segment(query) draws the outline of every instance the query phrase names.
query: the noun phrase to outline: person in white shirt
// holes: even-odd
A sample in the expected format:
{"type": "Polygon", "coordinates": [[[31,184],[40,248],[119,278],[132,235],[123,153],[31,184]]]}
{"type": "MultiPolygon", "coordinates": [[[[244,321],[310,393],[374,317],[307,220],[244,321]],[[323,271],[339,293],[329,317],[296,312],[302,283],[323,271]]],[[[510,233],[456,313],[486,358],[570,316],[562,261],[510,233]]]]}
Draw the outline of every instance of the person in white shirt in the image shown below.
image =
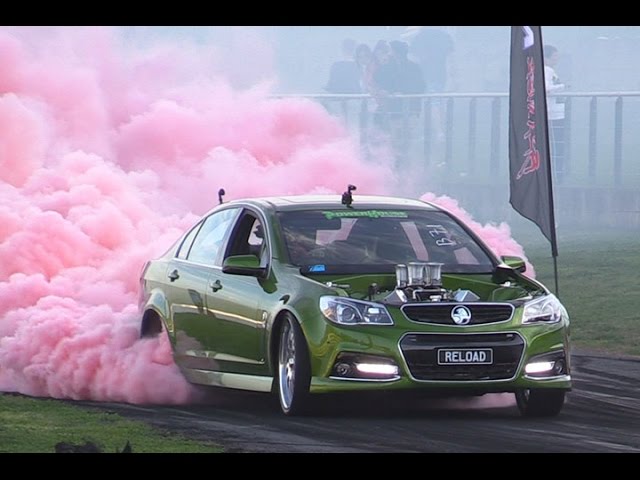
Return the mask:
{"type": "Polygon", "coordinates": [[[559,100],[556,94],[565,90],[566,85],[560,81],[555,71],[555,67],[559,59],[559,53],[556,47],[546,44],[543,48],[545,67],[544,66],[545,86],[547,97],[547,111],[549,123],[549,131],[550,137],[552,162],[555,174],[555,179],[557,183],[562,183],[564,179],[565,169],[564,149],[565,111],[565,106],[564,102],[559,100]]]}

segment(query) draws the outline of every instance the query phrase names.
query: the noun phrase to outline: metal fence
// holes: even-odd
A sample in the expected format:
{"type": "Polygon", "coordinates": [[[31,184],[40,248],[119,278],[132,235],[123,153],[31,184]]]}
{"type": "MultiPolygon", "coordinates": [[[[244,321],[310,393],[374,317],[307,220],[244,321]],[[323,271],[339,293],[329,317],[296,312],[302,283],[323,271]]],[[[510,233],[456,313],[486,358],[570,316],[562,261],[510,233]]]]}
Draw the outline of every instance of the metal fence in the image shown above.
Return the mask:
{"type": "MultiPolygon", "coordinates": [[[[430,190],[454,195],[458,198],[469,196],[480,214],[484,205],[508,204],[508,188],[495,188],[509,185],[508,134],[509,99],[507,93],[448,93],[444,94],[401,95],[377,99],[367,95],[336,95],[332,94],[280,95],[310,98],[322,104],[331,113],[341,119],[359,141],[365,158],[376,161],[376,147],[387,140],[397,170],[411,172],[412,177],[423,179],[423,184],[415,185],[416,191],[430,190]],[[478,194],[487,199],[478,203],[478,194]]],[[[555,186],[558,214],[584,223],[592,220],[607,224],[640,224],[640,200],[640,92],[567,92],[557,95],[565,104],[565,173],[562,184],[555,186]]]]}

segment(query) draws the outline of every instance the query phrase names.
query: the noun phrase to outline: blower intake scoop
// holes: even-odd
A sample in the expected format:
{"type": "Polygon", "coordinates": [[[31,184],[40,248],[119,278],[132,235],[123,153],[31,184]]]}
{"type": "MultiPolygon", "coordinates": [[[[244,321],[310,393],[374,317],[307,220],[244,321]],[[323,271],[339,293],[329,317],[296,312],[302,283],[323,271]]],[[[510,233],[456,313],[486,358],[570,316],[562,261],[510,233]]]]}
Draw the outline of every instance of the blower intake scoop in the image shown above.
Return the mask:
{"type": "Polygon", "coordinates": [[[417,287],[427,288],[434,287],[438,288],[442,286],[442,281],[441,274],[443,264],[435,262],[409,262],[407,265],[403,264],[396,265],[396,288],[417,287]]]}
{"type": "Polygon", "coordinates": [[[449,293],[442,288],[442,280],[441,275],[443,263],[434,262],[410,262],[407,264],[400,264],[396,266],[396,292],[391,296],[396,300],[400,299],[403,303],[407,301],[429,302],[445,300],[449,298],[449,293]]]}

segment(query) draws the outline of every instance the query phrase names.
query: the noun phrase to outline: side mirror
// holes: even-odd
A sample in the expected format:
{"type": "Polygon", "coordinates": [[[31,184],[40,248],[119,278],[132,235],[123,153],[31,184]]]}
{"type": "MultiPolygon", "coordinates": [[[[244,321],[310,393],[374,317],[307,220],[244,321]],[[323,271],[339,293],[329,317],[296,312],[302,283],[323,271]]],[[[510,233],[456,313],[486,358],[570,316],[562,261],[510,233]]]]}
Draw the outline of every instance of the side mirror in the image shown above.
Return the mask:
{"type": "Polygon", "coordinates": [[[525,262],[522,258],[515,256],[501,256],[501,260],[508,266],[517,271],[523,273],[526,271],[526,266],[525,262]]]}
{"type": "Polygon", "coordinates": [[[266,268],[260,266],[260,261],[256,255],[236,255],[234,256],[229,256],[224,260],[222,269],[223,273],[259,277],[264,277],[266,273],[266,268]]]}

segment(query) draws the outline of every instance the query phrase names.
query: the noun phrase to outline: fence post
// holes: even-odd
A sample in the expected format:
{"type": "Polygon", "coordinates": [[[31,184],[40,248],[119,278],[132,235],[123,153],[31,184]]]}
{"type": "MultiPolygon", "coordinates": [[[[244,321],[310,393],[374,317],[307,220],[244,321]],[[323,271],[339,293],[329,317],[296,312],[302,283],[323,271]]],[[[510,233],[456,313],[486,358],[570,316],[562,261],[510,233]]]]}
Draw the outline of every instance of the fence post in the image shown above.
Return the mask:
{"type": "Polygon", "coordinates": [[[431,133],[432,113],[432,109],[431,98],[426,98],[423,102],[424,128],[423,132],[424,152],[424,164],[426,168],[431,162],[431,133]]]}
{"type": "Polygon", "coordinates": [[[410,115],[410,98],[401,98],[402,112],[401,128],[399,133],[397,132],[398,139],[397,140],[398,144],[396,146],[398,158],[397,162],[401,165],[408,171],[412,171],[413,162],[410,161],[409,149],[410,121],[409,117],[410,115]]]}
{"type": "Polygon", "coordinates": [[[595,183],[596,171],[596,161],[597,139],[597,97],[592,97],[590,102],[589,125],[589,139],[588,162],[588,175],[590,183],[595,183]]]}
{"type": "Polygon", "coordinates": [[[614,137],[614,182],[616,186],[620,186],[622,182],[622,146],[623,102],[623,97],[617,97],[615,104],[615,114],[614,137]]]}
{"type": "Polygon", "coordinates": [[[447,101],[446,110],[446,117],[445,132],[446,138],[445,153],[445,157],[446,167],[450,172],[452,167],[451,163],[452,159],[453,141],[453,111],[454,101],[453,97],[449,97],[447,101]]]}
{"type": "Polygon", "coordinates": [[[369,114],[368,109],[368,99],[363,97],[362,101],[359,116],[360,140],[360,145],[362,149],[367,149],[369,139],[367,134],[368,128],[368,118],[369,114]]]}
{"type": "Polygon", "coordinates": [[[475,170],[476,152],[476,129],[477,107],[477,100],[475,97],[470,100],[469,107],[469,128],[468,151],[468,170],[469,174],[473,174],[475,170]]]}
{"type": "Polygon", "coordinates": [[[349,101],[347,100],[341,100],[343,115],[345,124],[349,125],[348,124],[349,120],[349,101]]]}
{"type": "Polygon", "coordinates": [[[491,124],[491,136],[490,159],[490,173],[495,176],[498,172],[500,163],[499,153],[500,155],[500,125],[501,101],[500,97],[495,97],[492,103],[491,124]]]}
{"type": "Polygon", "coordinates": [[[565,109],[564,132],[564,179],[569,178],[571,173],[571,149],[572,109],[571,97],[565,97],[565,109]]]}

